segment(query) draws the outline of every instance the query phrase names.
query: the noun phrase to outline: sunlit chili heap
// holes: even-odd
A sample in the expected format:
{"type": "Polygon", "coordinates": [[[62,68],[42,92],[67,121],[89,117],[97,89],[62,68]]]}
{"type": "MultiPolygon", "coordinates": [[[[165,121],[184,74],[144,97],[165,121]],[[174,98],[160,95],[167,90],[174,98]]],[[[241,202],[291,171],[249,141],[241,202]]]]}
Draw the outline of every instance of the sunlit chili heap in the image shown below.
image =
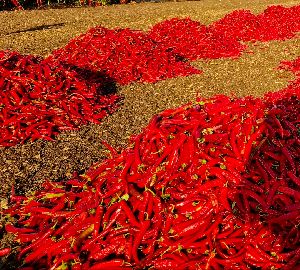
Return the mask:
{"type": "MultiPolygon", "coordinates": [[[[299,147],[300,137],[300,84],[298,79],[286,89],[266,95],[264,100],[250,97],[238,98],[218,96],[208,99],[198,99],[195,103],[165,111],[154,117],[141,134],[132,137],[130,146],[119,154],[110,147],[112,157],[102,163],[96,164],[83,175],[74,174],[74,178],[64,183],[45,183],[44,189],[29,197],[12,195],[11,206],[5,213],[9,218],[14,217],[18,221],[13,225],[8,223],[5,228],[7,232],[12,233],[22,245],[18,257],[25,269],[69,269],[127,269],[171,269],[291,269],[295,268],[300,259],[299,233],[300,211],[300,151],[299,147]]],[[[294,61],[289,68],[298,69],[294,61]]]]}
{"type": "MultiPolygon", "coordinates": [[[[72,179],[65,182],[45,182],[44,189],[29,196],[21,196],[12,192],[9,208],[1,213],[8,220],[15,220],[14,224],[7,222],[5,231],[13,235],[20,246],[17,256],[23,270],[36,269],[213,269],[274,269],[292,270],[300,267],[300,59],[291,62],[283,61],[280,67],[294,72],[296,78],[286,89],[257,98],[251,97],[238,98],[219,95],[206,99],[199,98],[194,102],[175,109],[169,109],[154,116],[142,133],[131,137],[129,146],[120,153],[105,143],[111,154],[110,158],[94,165],[83,175],[74,174],[72,179]]],[[[6,53],[5,57],[25,60],[8,61],[8,77],[23,86],[32,83],[29,93],[24,90],[24,97],[8,105],[11,111],[19,109],[30,99],[36,99],[54,110],[67,109],[58,105],[58,100],[70,100],[65,91],[72,89],[83,97],[80,102],[90,101],[98,104],[88,92],[98,81],[86,82],[80,75],[80,71],[88,67],[89,63],[82,54],[76,70],[66,68],[74,65],[72,56],[64,63],[55,57],[44,60],[6,53]],[[59,93],[48,90],[50,95],[62,95],[52,104],[45,96],[51,81],[45,79],[42,87],[38,83],[43,77],[29,70],[44,67],[41,73],[64,84],[65,79],[75,87],[57,87],[59,93]],[[26,65],[32,77],[23,75],[21,64],[26,65]]],[[[143,73],[126,73],[124,77],[116,70],[104,70],[116,80],[123,78],[127,82],[148,77],[143,73]]],[[[265,32],[264,40],[292,37],[296,27],[293,23],[288,32],[284,30],[277,31],[278,35],[265,32]]],[[[98,27],[88,33],[108,33],[113,37],[122,36],[129,40],[130,30],[113,31],[98,27]]],[[[225,32],[227,20],[251,25],[253,16],[246,12],[239,20],[230,14],[223,19],[225,32]]],[[[282,7],[274,7],[257,16],[278,23],[271,15],[280,10],[286,12],[282,7]]],[[[246,40],[244,30],[237,27],[237,40],[246,40]]],[[[13,93],[15,88],[4,78],[1,82],[13,93]]],[[[94,62],[95,72],[104,63],[102,58],[95,56],[101,62],[94,62]]],[[[178,44],[171,50],[176,55],[182,41],[177,36],[178,44]]],[[[10,254],[9,248],[0,249],[0,257],[10,254]]],[[[188,55],[189,51],[182,55],[190,60],[202,56],[188,55]]],[[[90,118],[82,118],[86,121],[95,120],[93,110],[90,118]]],[[[168,47],[168,38],[158,46],[168,47]]],[[[134,33],[134,37],[139,40],[144,34],[134,33]]],[[[256,34],[247,27],[247,35],[256,34]]],[[[182,21],[174,20],[175,29],[182,21]]],[[[69,112],[78,120],[76,112],[69,112]]],[[[105,43],[94,44],[100,48],[105,43]]],[[[61,119],[67,116],[61,111],[61,119]]],[[[283,19],[290,17],[284,13],[283,19]]],[[[218,31],[218,22],[214,31],[218,31]]]]}
{"type": "Polygon", "coordinates": [[[0,143],[1,146],[12,146],[18,143],[22,143],[30,138],[33,142],[37,139],[53,140],[54,136],[61,131],[71,129],[75,129],[80,125],[90,122],[99,123],[102,118],[116,109],[116,102],[120,99],[116,94],[103,95],[103,79],[99,74],[72,68],[51,57],[44,60],[40,57],[21,55],[15,52],[0,51],[0,99],[0,130],[1,134],[0,143]],[[89,79],[85,78],[89,74],[89,79]]]}

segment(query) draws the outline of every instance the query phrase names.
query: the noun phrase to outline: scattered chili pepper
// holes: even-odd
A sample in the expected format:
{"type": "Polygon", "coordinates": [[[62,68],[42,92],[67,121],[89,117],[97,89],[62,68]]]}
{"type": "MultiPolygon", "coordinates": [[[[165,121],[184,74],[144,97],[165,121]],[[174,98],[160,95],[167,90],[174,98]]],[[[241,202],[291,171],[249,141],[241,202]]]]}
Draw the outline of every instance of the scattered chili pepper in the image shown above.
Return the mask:
{"type": "Polygon", "coordinates": [[[11,252],[11,248],[2,248],[4,249],[0,249],[0,257],[6,256],[7,255],[11,252]]]}

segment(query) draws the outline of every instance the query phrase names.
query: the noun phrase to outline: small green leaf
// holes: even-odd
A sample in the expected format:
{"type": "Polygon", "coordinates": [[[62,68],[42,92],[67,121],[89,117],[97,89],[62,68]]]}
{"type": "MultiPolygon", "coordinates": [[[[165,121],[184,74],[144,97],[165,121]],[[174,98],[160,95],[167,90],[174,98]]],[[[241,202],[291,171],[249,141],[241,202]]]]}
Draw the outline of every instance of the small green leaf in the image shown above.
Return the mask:
{"type": "Polygon", "coordinates": [[[49,199],[61,197],[66,194],[64,193],[50,193],[46,194],[43,198],[44,199],[49,199]]]}
{"type": "Polygon", "coordinates": [[[88,212],[92,215],[94,215],[96,212],[97,211],[93,208],[91,208],[91,210],[90,208],[88,212]]]}
{"type": "Polygon", "coordinates": [[[118,202],[118,199],[120,199],[118,195],[117,197],[113,197],[110,201],[108,205],[110,206],[114,204],[117,200],[118,202]]]}
{"type": "Polygon", "coordinates": [[[231,208],[233,209],[235,207],[236,203],[235,201],[233,202],[232,203],[231,208]]]}
{"type": "Polygon", "coordinates": [[[227,168],[225,164],[221,163],[223,164],[220,164],[220,168],[224,170],[226,170],[226,168],[227,168]]]}
{"type": "Polygon", "coordinates": [[[194,201],[192,204],[194,206],[196,206],[200,203],[198,201],[194,201]]]}
{"type": "Polygon", "coordinates": [[[165,187],[162,187],[162,191],[161,198],[166,199],[168,199],[172,196],[169,194],[165,194],[164,191],[165,191],[165,187]]]}
{"type": "Polygon", "coordinates": [[[163,194],[160,196],[164,199],[168,199],[172,196],[169,194],[163,194]]]}
{"type": "Polygon", "coordinates": [[[129,197],[130,197],[129,194],[125,193],[127,194],[125,194],[120,198],[123,200],[128,201],[129,197]]]}
{"type": "Polygon", "coordinates": [[[69,263],[64,262],[57,268],[55,269],[60,270],[65,270],[69,269],[68,264],[69,263]]]}
{"type": "Polygon", "coordinates": [[[142,172],[143,174],[144,170],[145,166],[146,168],[145,164],[141,164],[143,163],[139,164],[137,170],[139,171],[137,172],[142,172]]]}
{"type": "Polygon", "coordinates": [[[238,229],[242,227],[236,224],[234,225],[234,229],[238,229]]]}
{"type": "Polygon", "coordinates": [[[200,143],[204,143],[205,142],[205,138],[201,137],[203,138],[199,138],[196,140],[200,143]]]}
{"type": "Polygon", "coordinates": [[[145,187],[145,191],[149,191],[153,196],[156,196],[156,194],[150,189],[146,186],[145,187]]]}
{"type": "Polygon", "coordinates": [[[185,216],[189,219],[193,219],[192,214],[191,213],[187,213],[185,216]]]}
{"type": "Polygon", "coordinates": [[[202,166],[203,165],[207,164],[207,160],[206,159],[202,159],[201,162],[202,166]]]}
{"type": "Polygon", "coordinates": [[[265,182],[264,179],[260,179],[257,183],[259,185],[265,184],[263,183],[265,182]]]}
{"type": "Polygon", "coordinates": [[[276,257],[277,259],[278,256],[276,252],[272,252],[269,254],[273,257],[276,257]]]}
{"type": "Polygon", "coordinates": [[[199,179],[199,176],[196,174],[195,173],[192,177],[193,180],[195,180],[199,179]]]}

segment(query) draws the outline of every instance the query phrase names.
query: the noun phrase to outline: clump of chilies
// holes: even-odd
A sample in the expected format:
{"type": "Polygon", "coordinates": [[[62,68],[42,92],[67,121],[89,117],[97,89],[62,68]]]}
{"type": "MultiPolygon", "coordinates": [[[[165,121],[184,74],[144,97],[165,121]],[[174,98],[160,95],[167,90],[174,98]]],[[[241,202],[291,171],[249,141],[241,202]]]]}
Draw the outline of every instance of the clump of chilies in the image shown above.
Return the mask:
{"type": "MultiPolygon", "coordinates": [[[[45,183],[44,189],[28,197],[12,195],[10,208],[3,213],[9,219],[16,219],[14,224],[7,223],[4,230],[14,235],[16,240],[21,246],[17,256],[24,270],[35,269],[189,269],[297,269],[300,259],[300,233],[299,229],[300,215],[300,133],[300,84],[298,79],[286,89],[266,96],[264,100],[252,97],[232,98],[220,95],[207,99],[199,99],[194,103],[165,111],[155,116],[141,134],[132,137],[128,148],[119,154],[107,144],[113,157],[93,166],[83,175],[74,174],[74,178],[63,183],[45,183]]],[[[285,63],[285,67],[298,70],[297,60],[293,63],[285,63]]]]}
{"type": "Polygon", "coordinates": [[[102,27],[96,27],[91,29],[86,33],[72,40],[64,47],[55,51],[53,55],[59,59],[80,67],[98,71],[99,70],[105,71],[108,75],[119,83],[124,84],[135,81],[146,82],[153,82],[172,77],[198,74],[200,71],[193,67],[190,62],[199,59],[212,59],[224,57],[238,57],[247,47],[241,42],[248,41],[258,41],[283,40],[293,38],[300,29],[300,6],[287,7],[279,6],[269,6],[262,14],[255,15],[246,10],[234,11],[223,18],[207,26],[188,18],[182,19],[174,18],[154,25],[148,32],[126,29],[118,29],[112,30],[102,27]]]}
{"type": "Polygon", "coordinates": [[[72,40],[64,47],[53,52],[54,57],[61,59],[67,63],[86,69],[97,71],[101,70],[120,84],[126,84],[137,81],[144,82],[155,82],[165,79],[180,76],[184,76],[202,73],[200,71],[184,61],[182,57],[160,46],[157,42],[153,40],[149,34],[141,31],[126,29],[119,29],[113,30],[99,26],[89,30],[88,32],[77,37],[72,40]]]}
{"type": "Polygon", "coordinates": [[[0,130],[1,135],[0,142],[0,146],[12,146],[18,143],[22,143],[30,138],[33,141],[37,139],[53,140],[53,137],[63,130],[75,129],[80,125],[90,122],[99,123],[102,118],[115,110],[119,98],[116,94],[104,95],[103,86],[105,82],[100,73],[93,73],[77,69],[66,65],[62,62],[51,57],[44,60],[40,57],[28,55],[21,55],[15,52],[0,51],[0,130]]]}

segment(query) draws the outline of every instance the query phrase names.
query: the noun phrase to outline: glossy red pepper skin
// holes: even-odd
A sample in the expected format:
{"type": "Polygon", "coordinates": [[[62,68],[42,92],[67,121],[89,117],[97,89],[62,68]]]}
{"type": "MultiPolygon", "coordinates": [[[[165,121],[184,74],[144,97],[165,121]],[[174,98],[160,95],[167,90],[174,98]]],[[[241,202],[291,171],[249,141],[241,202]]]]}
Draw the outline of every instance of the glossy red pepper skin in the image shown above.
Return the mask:
{"type": "Polygon", "coordinates": [[[89,269],[94,270],[106,269],[119,270],[127,269],[128,268],[124,265],[124,261],[119,259],[115,259],[115,260],[108,261],[94,264],[94,265],[89,268],[89,269]]]}
{"type": "Polygon", "coordinates": [[[2,248],[4,249],[0,249],[0,257],[6,256],[10,254],[11,250],[10,248],[2,248]]]}

